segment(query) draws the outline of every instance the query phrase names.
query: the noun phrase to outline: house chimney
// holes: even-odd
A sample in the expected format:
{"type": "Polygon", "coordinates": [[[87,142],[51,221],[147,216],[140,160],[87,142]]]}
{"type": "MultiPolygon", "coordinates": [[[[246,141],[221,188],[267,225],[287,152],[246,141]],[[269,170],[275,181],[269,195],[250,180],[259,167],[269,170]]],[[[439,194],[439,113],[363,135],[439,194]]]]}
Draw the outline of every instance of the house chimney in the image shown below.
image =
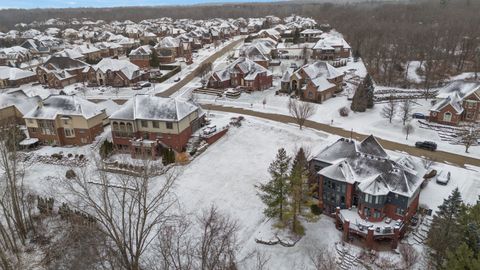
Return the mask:
{"type": "Polygon", "coordinates": [[[43,108],[43,100],[40,99],[37,103],[37,105],[39,108],[43,108]]]}

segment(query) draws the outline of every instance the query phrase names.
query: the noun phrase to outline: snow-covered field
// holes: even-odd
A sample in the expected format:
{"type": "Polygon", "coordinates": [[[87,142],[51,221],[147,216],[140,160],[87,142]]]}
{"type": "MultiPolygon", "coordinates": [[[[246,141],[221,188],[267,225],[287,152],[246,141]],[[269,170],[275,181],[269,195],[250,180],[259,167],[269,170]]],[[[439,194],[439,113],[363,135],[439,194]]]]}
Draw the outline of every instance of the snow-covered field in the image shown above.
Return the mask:
{"type": "MultiPolygon", "coordinates": [[[[306,234],[293,248],[259,245],[253,240],[268,229],[269,224],[262,214],[263,204],[257,196],[255,185],[268,181],[269,177],[267,170],[269,164],[274,158],[278,148],[284,147],[290,155],[299,147],[305,147],[315,154],[339,137],[308,129],[300,130],[294,125],[276,123],[247,116],[241,128],[231,128],[224,137],[211,146],[188,165],[182,166],[174,190],[182,209],[193,216],[215,203],[221,212],[227,213],[238,222],[240,229],[238,237],[241,247],[238,258],[246,260],[243,269],[251,269],[250,264],[254,261],[245,258],[255,250],[261,251],[269,258],[268,269],[310,269],[309,253],[316,248],[324,247],[334,252],[333,244],[340,240],[341,233],[335,229],[333,219],[322,215],[318,221],[309,223],[305,222],[306,234]]],[[[480,168],[471,166],[466,169],[436,163],[434,168],[452,171],[452,181],[445,187],[432,182],[422,191],[420,201],[432,209],[436,209],[457,185],[467,203],[474,203],[480,194],[480,168]]],[[[58,198],[61,194],[58,188],[53,188],[56,182],[50,177],[63,177],[68,167],[46,164],[34,164],[27,172],[26,182],[31,189],[37,192],[58,198]]],[[[44,147],[34,152],[45,155],[59,152],[79,154],[83,153],[87,154],[93,149],[88,146],[79,148],[44,147]]],[[[213,124],[224,125],[234,114],[211,112],[209,116],[213,124]]],[[[388,154],[396,156],[401,154],[392,152],[388,154]]]]}

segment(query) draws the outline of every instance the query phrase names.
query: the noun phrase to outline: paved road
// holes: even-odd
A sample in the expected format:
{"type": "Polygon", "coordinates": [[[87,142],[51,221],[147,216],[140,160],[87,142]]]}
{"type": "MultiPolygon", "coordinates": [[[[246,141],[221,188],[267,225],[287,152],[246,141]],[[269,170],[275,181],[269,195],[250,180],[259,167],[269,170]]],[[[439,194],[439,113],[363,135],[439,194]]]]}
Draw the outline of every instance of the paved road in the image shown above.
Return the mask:
{"type": "MultiPolygon", "coordinates": [[[[468,164],[473,165],[480,166],[480,159],[472,158],[448,152],[440,151],[432,152],[416,148],[412,146],[379,138],[378,139],[383,147],[389,150],[396,151],[405,152],[413,156],[424,157],[431,159],[437,162],[447,163],[463,167],[468,164]]],[[[254,111],[246,109],[210,104],[202,104],[202,108],[209,110],[228,112],[252,116],[283,123],[295,123],[295,119],[291,116],[254,111]]],[[[361,134],[356,132],[352,132],[344,129],[316,122],[307,120],[304,127],[306,127],[332,134],[338,135],[344,137],[352,137],[357,140],[362,140],[368,136],[367,134],[361,134]]]]}
{"type": "Polygon", "coordinates": [[[155,95],[159,96],[164,97],[169,97],[178,91],[199,75],[201,67],[205,63],[212,63],[220,57],[231,50],[240,43],[244,41],[245,38],[240,38],[240,39],[233,41],[229,44],[213,54],[198,64],[196,68],[194,69],[187,75],[174,85],[168,89],[155,95]]]}

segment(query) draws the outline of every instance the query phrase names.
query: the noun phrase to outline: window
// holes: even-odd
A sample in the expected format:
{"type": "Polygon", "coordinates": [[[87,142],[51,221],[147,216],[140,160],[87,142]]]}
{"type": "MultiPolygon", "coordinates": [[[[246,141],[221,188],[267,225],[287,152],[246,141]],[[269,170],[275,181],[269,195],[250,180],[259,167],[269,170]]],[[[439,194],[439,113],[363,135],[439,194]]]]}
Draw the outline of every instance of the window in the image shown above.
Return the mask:
{"type": "Polygon", "coordinates": [[[66,137],[74,137],[75,135],[74,130],[69,128],[66,128],[65,130],[64,128],[64,132],[66,137]]]}
{"type": "Polygon", "coordinates": [[[64,125],[68,125],[69,123],[69,119],[63,119],[63,123],[64,125]]]}
{"type": "Polygon", "coordinates": [[[34,120],[32,119],[28,119],[28,123],[33,124],[34,122],[34,120]]]}
{"type": "Polygon", "coordinates": [[[173,129],[173,123],[171,122],[166,122],[166,128],[169,129],[173,129]]]}
{"type": "Polygon", "coordinates": [[[373,216],[375,218],[380,218],[381,214],[381,212],[376,209],[375,210],[373,216]]]}
{"type": "Polygon", "coordinates": [[[399,207],[397,207],[396,212],[397,215],[403,216],[405,212],[405,210],[399,207]]]}
{"type": "Polygon", "coordinates": [[[449,112],[448,112],[444,114],[443,121],[447,122],[451,122],[452,116],[453,115],[449,112]]]}
{"type": "Polygon", "coordinates": [[[145,128],[149,127],[148,126],[148,121],[142,120],[141,122],[141,126],[145,128]]]}
{"type": "Polygon", "coordinates": [[[152,124],[153,128],[159,128],[159,122],[157,121],[153,121],[152,124]]]}

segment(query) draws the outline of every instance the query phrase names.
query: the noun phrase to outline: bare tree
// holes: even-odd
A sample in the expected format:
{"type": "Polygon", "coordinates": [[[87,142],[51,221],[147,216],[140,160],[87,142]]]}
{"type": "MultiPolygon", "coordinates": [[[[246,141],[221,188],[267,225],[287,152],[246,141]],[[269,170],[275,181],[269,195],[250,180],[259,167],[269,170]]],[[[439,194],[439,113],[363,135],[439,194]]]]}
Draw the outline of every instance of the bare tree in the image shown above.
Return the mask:
{"type": "Polygon", "coordinates": [[[312,117],[315,113],[316,112],[316,108],[314,104],[307,102],[302,101],[298,101],[294,99],[289,99],[288,106],[289,112],[291,116],[295,118],[296,123],[298,124],[300,129],[302,129],[304,125],[306,120],[312,117]]]}
{"type": "Polygon", "coordinates": [[[381,115],[384,118],[388,119],[390,124],[391,122],[392,124],[392,119],[393,119],[396,113],[397,109],[397,105],[393,97],[394,96],[390,96],[386,105],[382,108],[381,115]]]}
{"type": "Polygon", "coordinates": [[[0,231],[0,268],[9,270],[21,267],[21,258],[20,253],[27,240],[28,233],[33,229],[33,224],[31,215],[33,206],[26,191],[24,183],[24,176],[28,165],[18,151],[18,143],[22,139],[20,130],[15,125],[5,124],[0,127],[0,231]]]}
{"type": "Polygon", "coordinates": [[[156,250],[160,256],[159,260],[156,260],[153,264],[157,266],[156,268],[160,270],[186,270],[195,269],[196,264],[195,248],[198,244],[192,236],[192,231],[191,224],[186,217],[179,219],[172,223],[162,227],[160,231],[158,244],[156,250]]]}
{"type": "Polygon", "coordinates": [[[403,130],[406,135],[406,140],[408,140],[408,136],[413,132],[414,128],[414,127],[409,121],[408,124],[407,122],[405,126],[404,124],[403,130]]]}
{"type": "Polygon", "coordinates": [[[463,127],[456,133],[458,140],[458,142],[465,146],[465,152],[468,153],[469,148],[474,145],[477,145],[479,140],[480,140],[480,125],[478,124],[470,124],[463,127]]]}
{"type": "Polygon", "coordinates": [[[419,258],[419,254],[411,245],[405,244],[400,244],[398,248],[404,264],[404,269],[408,270],[413,268],[413,267],[417,262],[419,258]]]}
{"type": "Polygon", "coordinates": [[[310,261],[313,265],[315,270],[333,270],[338,269],[338,266],[335,260],[335,254],[326,248],[314,247],[309,252],[309,257],[310,261]]]}
{"type": "MultiPolygon", "coordinates": [[[[137,175],[118,175],[113,176],[102,170],[101,166],[96,170],[81,169],[76,172],[76,177],[61,182],[67,194],[66,199],[72,207],[81,212],[92,216],[99,225],[100,232],[104,234],[109,244],[108,248],[114,253],[124,269],[133,270],[141,270],[142,257],[160,231],[160,226],[172,219],[170,211],[177,200],[171,195],[170,190],[176,178],[176,174],[172,169],[158,168],[146,159],[143,163],[143,170],[137,175]],[[153,175],[159,175],[160,182],[153,185],[153,175]]],[[[96,164],[102,164],[98,160],[96,164]]]]}
{"type": "Polygon", "coordinates": [[[407,122],[411,119],[412,115],[412,102],[409,98],[403,100],[400,106],[400,116],[403,122],[404,127],[405,126],[407,122]]]}
{"type": "Polygon", "coordinates": [[[202,231],[199,246],[197,253],[200,258],[200,265],[199,269],[204,270],[236,269],[236,261],[235,254],[238,247],[236,236],[238,229],[236,221],[232,220],[227,216],[221,214],[213,204],[209,211],[205,211],[199,219],[199,223],[202,231]]]}

